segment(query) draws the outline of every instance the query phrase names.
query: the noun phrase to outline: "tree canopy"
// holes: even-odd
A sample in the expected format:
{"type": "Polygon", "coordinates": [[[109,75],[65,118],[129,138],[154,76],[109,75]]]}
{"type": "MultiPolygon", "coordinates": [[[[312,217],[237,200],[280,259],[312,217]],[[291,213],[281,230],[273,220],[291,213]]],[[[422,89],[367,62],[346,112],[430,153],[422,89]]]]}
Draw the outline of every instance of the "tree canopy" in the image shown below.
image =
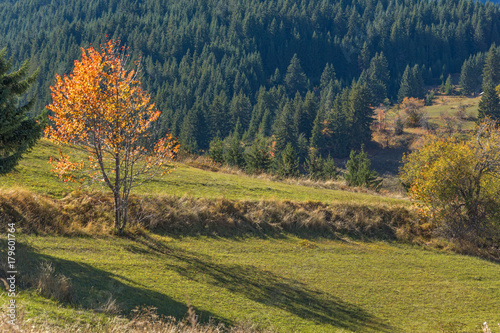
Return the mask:
{"type": "MultiPolygon", "coordinates": [[[[157,175],[162,168],[170,171],[166,164],[174,157],[179,145],[168,135],[154,143],[151,131],[151,124],[156,121],[160,115],[148,93],[141,88],[137,69],[128,69],[126,47],[120,47],[119,41],[110,40],[98,49],[91,47],[82,51],[82,61],[75,61],[75,67],[71,76],[56,76],[56,81],[52,88],[52,102],[46,107],[55,114],[49,118],[54,123],[45,130],[46,137],[55,142],[77,145],[88,153],[88,161],[73,162],[70,157],[62,154],[59,159],[53,161],[54,171],[64,180],[72,180],[76,170],[89,170],[92,180],[102,180],[113,193],[115,201],[115,222],[117,230],[122,233],[127,225],[127,202],[131,189],[157,175]]],[[[136,61],[136,68],[141,65],[136,61]]]]}
{"type": "Polygon", "coordinates": [[[29,66],[28,60],[17,70],[10,73],[13,61],[6,59],[7,50],[3,49],[0,53],[0,174],[4,174],[12,170],[18,163],[24,153],[33,147],[39,137],[41,136],[43,127],[41,119],[28,118],[29,112],[32,108],[34,103],[34,97],[23,103],[22,100],[26,100],[25,94],[30,88],[35,81],[38,75],[38,71],[28,76],[29,66]]]}

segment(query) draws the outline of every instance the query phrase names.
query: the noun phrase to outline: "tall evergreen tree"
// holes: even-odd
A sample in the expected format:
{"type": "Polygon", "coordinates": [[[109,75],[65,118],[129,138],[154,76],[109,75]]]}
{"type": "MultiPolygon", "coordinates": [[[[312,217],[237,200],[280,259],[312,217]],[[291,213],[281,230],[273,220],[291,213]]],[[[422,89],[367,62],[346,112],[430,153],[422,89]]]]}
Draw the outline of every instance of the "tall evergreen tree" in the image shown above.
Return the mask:
{"type": "Polygon", "coordinates": [[[465,95],[475,94],[481,90],[482,77],[478,74],[482,72],[484,65],[484,54],[480,53],[478,55],[472,56],[465,60],[462,66],[460,75],[459,84],[460,85],[462,94],[465,95]]]}
{"type": "Polygon", "coordinates": [[[485,62],[483,70],[483,90],[485,85],[489,85],[490,83],[494,86],[500,85],[500,55],[496,47],[493,44],[486,55],[485,62]]]}
{"type": "Polygon", "coordinates": [[[272,159],[269,144],[266,138],[258,137],[253,142],[249,150],[245,155],[245,162],[247,171],[251,173],[259,173],[267,171],[271,165],[272,159]]]}
{"type": "Polygon", "coordinates": [[[409,65],[407,65],[405,70],[401,79],[400,88],[398,94],[398,101],[400,102],[405,98],[403,97],[408,97],[412,96],[412,85],[414,81],[413,75],[413,71],[411,69],[409,65]]]}
{"type": "Polygon", "coordinates": [[[19,105],[19,98],[26,93],[33,83],[38,75],[38,71],[28,77],[29,63],[26,61],[17,71],[9,72],[12,66],[12,60],[5,60],[7,50],[3,49],[0,53],[0,175],[10,171],[17,165],[23,154],[33,147],[40,136],[43,128],[40,119],[28,119],[28,111],[33,107],[34,99],[32,99],[23,105],[19,105]]]}
{"type": "Polygon", "coordinates": [[[382,104],[387,97],[387,86],[389,83],[390,77],[389,73],[387,60],[381,51],[381,54],[376,53],[376,55],[371,59],[370,64],[368,71],[367,84],[372,96],[374,106],[379,106],[377,105],[382,104]]]}
{"type": "Polygon", "coordinates": [[[231,123],[227,121],[230,119],[229,114],[229,109],[227,97],[224,91],[221,91],[221,93],[215,96],[212,103],[210,107],[211,117],[211,121],[210,126],[212,137],[216,136],[219,131],[222,137],[226,137],[229,133],[231,128],[231,123]]]}
{"type": "Polygon", "coordinates": [[[415,64],[412,70],[412,74],[413,80],[411,84],[412,88],[412,95],[407,97],[413,97],[417,98],[422,99],[425,97],[425,93],[423,75],[420,66],[416,65],[415,64]]]}
{"type": "Polygon", "coordinates": [[[294,96],[297,91],[302,94],[307,90],[308,80],[307,82],[307,77],[303,70],[298,57],[297,54],[294,54],[287,69],[286,75],[284,80],[286,85],[287,91],[290,96],[294,96]]]}
{"type": "Polygon", "coordinates": [[[478,119],[482,119],[487,116],[492,118],[498,121],[500,120],[500,99],[491,81],[487,81],[486,85],[484,87],[483,93],[480,101],[478,107],[478,119]]]}
{"type": "Polygon", "coordinates": [[[333,65],[327,63],[322,73],[320,80],[320,87],[321,91],[325,90],[328,86],[330,84],[337,80],[336,74],[333,65]]]}
{"type": "Polygon", "coordinates": [[[276,139],[276,150],[279,152],[285,148],[287,144],[291,144],[293,147],[297,147],[297,143],[298,135],[294,120],[294,108],[292,102],[287,102],[284,107],[280,114],[277,118],[273,126],[273,133],[276,139]]]}
{"type": "Polygon", "coordinates": [[[369,142],[371,139],[371,125],[373,121],[373,109],[370,104],[371,100],[371,96],[369,90],[366,85],[354,85],[350,91],[349,102],[349,115],[351,122],[350,130],[351,134],[351,147],[358,147],[365,143],[369,142]]]}

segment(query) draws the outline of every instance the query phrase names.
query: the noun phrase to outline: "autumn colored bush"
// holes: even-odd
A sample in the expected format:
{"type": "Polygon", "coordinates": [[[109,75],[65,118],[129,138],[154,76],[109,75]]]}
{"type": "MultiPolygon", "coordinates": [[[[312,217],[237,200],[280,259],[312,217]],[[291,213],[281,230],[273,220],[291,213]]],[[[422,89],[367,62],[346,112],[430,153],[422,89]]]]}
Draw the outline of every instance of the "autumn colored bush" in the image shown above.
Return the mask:
{"type": "Polygon", "coordinates": [[[453,239],[469,240],[482,245],[493,244],[500,239],[500,131],[495,122],[487,120],[478,125],[474,133],[466,136],[458,137],[428,138],[421,148],[405,157],[401,175],[401,179],[408,189],[409,196],[421,217],[429,220],[446,236],[453,239]]]}
{"type": "Polygon", "coordinates": [[[417,127],[422,126],[422,121],[426,120],[425,119],[425,115],[424,106],[425,105],[424,100],[416,98],[410,97],[411,98],[405,97],[400,105],[400,107],[405,117],[406,121],[406,125],[410,127],[417,127]]]}

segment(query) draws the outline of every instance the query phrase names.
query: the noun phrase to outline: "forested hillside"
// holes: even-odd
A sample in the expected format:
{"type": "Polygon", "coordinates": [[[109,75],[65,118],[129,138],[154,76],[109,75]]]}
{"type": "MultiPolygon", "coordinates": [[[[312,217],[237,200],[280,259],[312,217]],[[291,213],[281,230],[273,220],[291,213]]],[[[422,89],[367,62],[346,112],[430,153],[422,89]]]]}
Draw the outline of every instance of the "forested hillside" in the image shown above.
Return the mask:
{"type": "Polygon", "coordinates": [[[209,143],[217,137],[223,139],[233,134],[233,141],[245,141],[248,147],[257,138],[255,145],[265,145],[274,140],[278,153],[289,143],[299,156],[304,155],[310,145],[325,155],[344,156],[370,139],[371,107],[388,100],[395,102],[406,96],[425,98],[423,85],[443,82],[450,73],[458,73],[466,59],[480,52],[486,52],[493,43],[500,44],[499,26],[500,8],[495,4],[461,0],[434,1],[356,0],[247,0],[172,0],[167,2],[158,0],[74,0],[4,1],[0,3],[0,47],[6,47],[16,66],[28,59],[33,70],[40,67],[41,73],[32,91],[38,95],[34,112],[39,114],[50,101],[49,86],[53,84],[55,74],[71,73],[74,60],[81,57],[81,47],[100,44],[105,37],[118,38],[128,45],[134,58],[143,55],[143,81],[162,113],[159,129],[163,132],[170,131],[181,139],[184,148],[196,152],[209,149],[209,143]]]}

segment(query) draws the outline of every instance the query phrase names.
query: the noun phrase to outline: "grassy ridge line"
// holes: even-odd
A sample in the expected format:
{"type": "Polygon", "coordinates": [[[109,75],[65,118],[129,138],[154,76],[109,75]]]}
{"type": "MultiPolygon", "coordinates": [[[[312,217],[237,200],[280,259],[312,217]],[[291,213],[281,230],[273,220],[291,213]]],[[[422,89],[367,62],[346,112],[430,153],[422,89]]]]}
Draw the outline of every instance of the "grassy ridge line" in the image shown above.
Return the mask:
{"type": "MultiPolygon", "coordinates": [[[[384,239],[396,239],[402,235],[404,229],[412,225],[412,217],[410,211],[402,206],[371,206],[348,204],[327,204],[317,201],[259,200],[261,201],[198,198],[169,196],[133,196],[129,203],[130,231],[134,233],[144,229],[185,235],[214,234],[223,236],[272,234],[284,231],[304,235],[333,235],[338,232],[358,237],[374,237],[384,239]]],[[[87,193],[76,191],[60,200],[19,189],[10,190],[0,190],[0,215],[4,221],[15,222],[17,227],[26,233],[73,235],[101,235],[113,233],[113,196],[101,192],[87,193]]],[[[6,229],[6,223],[2,223],[0,229],[6,229]]]]}
{"type": "MultiPolygon", "coordinates": [[[[269,199],[302,201],[315,200],[327,203],[354,203],[372,205],[386,204],[391,205],[409,205],[408,201],[384,196],[317,188],[277,182],[241,174],[239,175],[207,171],[177,163],[175,172],[162,178],[154,180],[136,189],[136,194],[155,195],[168,195],[211,198],[223,197],[234,200],[256,200],[269,199]]],[[[16,172],[0,177],[0,188],[7,189],[15,187],[22,187],[39,194],[46,194],[60,199],[79,187],[74,184],[64,184],[50,171],[51,167],[48,161],[50,156],[58,157],[58,147],[45,140],[41,140],[32,152],[26,155],[18,167],[16,172]]],[[[77,151],[68,147],[61,147],[64,153],[70,155],[78,155],[77,151]]],[[[96,185],[92,189],[102,191],[102,187],[96,185]]],[[[80,159],[85,157],[80,154],[80,159]]]]}

